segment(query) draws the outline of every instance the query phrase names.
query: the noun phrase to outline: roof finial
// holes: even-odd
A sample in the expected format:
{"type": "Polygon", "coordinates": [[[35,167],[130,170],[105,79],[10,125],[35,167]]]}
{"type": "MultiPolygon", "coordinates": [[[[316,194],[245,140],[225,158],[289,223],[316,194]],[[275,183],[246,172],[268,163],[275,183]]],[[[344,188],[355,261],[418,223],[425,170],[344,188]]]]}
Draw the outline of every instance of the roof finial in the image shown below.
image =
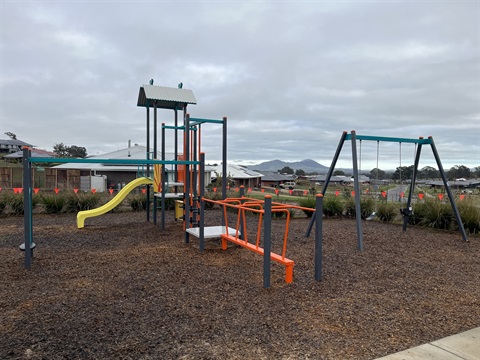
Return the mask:
{"type": "Polygon", "coordinates": [[[181,82],[178,84],[178,88],[181,89],[183,88],[183,83],[181,82]]]}
{"type": "Polygon", "coordinates": [[[153,77],[151,80],[150,78],[149,84],[152,85],[153,85],[154,81],[153,77]]]}

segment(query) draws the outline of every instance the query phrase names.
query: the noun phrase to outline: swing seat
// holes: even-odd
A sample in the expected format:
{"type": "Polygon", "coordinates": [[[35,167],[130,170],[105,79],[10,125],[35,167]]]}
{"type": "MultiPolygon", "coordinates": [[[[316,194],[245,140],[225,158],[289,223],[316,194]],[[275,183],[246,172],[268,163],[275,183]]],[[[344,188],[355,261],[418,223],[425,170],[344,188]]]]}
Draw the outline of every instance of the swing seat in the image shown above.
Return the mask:
{"type": "Polygon", "coordinates": [[[376,212],[373,212],[373,213],[365,219],[368,221],[375,219],[377,216],[376,212]]]}

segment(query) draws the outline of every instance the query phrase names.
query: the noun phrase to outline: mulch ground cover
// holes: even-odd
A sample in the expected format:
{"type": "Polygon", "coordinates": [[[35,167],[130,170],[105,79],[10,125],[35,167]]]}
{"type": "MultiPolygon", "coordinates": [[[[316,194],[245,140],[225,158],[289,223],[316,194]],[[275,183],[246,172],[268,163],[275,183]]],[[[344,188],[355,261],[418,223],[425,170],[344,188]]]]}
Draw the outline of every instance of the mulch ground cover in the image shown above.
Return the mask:
{"type": "MultiPolygon", "coordinates": [[[[218,239],[208,241],[204,253],[199,252],[197,239],[192,237],[187,245],[180,223],[167,216],[165,231],[147,220],[145,213],[122,212],[110,214],[87,220],[85,229],[76,229],[75,214],[52,215],[34,214],[34,240],[37,244],[30,272],[24,269],[24,254],[17,249],[23,241],[23,217],[0,217],[0,359],[372,359],[480,326],[480,237],[470,236],[470,242],[464,242],[459,233],[412,227],[403,232],[400,225],[372,221],[363,223],[364,251],[357,251],[355,219],[324,219],[323,278],[321,282],[314,281],[314,234],[305,238],[309,219],[297,217],[291,221],[287,257],[295,261],[293,284],[284,283],[284,266],[272,262],[271,288],[263,289],[263,260],[259,255],[233,244],[223,251],[218,239]]],[[[284,219],[273,219],[273,249],[278,252],[283,240],[284,219]]],[[[207,225],[220,225],[219,209],[206,211],[207,225]]],[[[254,237],[257,218],[252,216],[248,221],[254,237]]]]}

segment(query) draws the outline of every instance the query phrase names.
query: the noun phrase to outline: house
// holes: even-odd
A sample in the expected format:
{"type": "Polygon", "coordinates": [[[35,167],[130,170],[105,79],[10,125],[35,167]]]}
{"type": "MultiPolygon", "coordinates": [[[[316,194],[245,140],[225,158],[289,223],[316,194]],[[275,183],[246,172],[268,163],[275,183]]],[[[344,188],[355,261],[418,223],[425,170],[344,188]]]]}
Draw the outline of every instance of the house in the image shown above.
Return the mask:
{"type": "MultiPolygon", "coordinates": [[[[45,150],[35,148],[31,148],[31,157],[35,157],[52,158],[57,157],[56,153],[45,150]]],[[[19,151],[14,152],[4,156],[4,159],[19,159],[23,158],[23,150],[19,150],[19,151]]]]}
{"type": "MultiPolygon", "coordinates": [[[[129,182],[140,176],[145,176],[147,170],[145,165],[138,166],[126,164],[86,163],[65,163],[51,168],[57,171],[57,187],[62,188],[79,188],[83,190],[88,190],[93,187],[99,191],[108,188],[119,190],[129,182]],[[104,184],[99,189],[97,181],[104,184]]],[[[136,144],[132,146],[112,152],[96,156],[89,157],[89,159],[126,159],[130,160],[134,159],[145,160],[147,155],[147,148],[136,144]]],[[[165,165],[167,176],[166,183],[175,182],[175,170],[174,165],[165,165]]],[[[210,184],[212,168],[206,166],[205,173],[205,183],[210,184]]],[[[168,160],[173,160],[174,154],[167,153],[165,157],[168,160]]],[[[150,166],[150,176],[153,177],[153,168],[150,166]]]]}
{"type": "MultiPolygon", "coordinates": [[[[465,180],[458,180],[458,179],[454,181],[448,181],[450,188],[465,189],[474,189],[479,188],[480,190],[480,180],[475,179],[465,180]]],[[[429,180],[425,181],[425,186],[429,186],[432,188],[444,188],[444,184],[443,181],[433,180],[429,180]]]]}
{"type": "MultiPolygon", "coordinates": [[[[331,184],[344,185],[352,185],[353,187],[354,181],[353,177],[341,176],[331,176],[330,181],[331,184]]],[[[326,177],[326,175],[319,175],[315,177],[310,179],[311,181],[316,183],[321,184],[325,183],[326,177]]],[[[364,175],[359,175],[359,183],[367,183],[370,181],[369,177],[368,177],[364,175]]]]}
{"type": "Polygon", "coordinates": [[[287,182],[295,180],[292,176],[287,175],[272,171],[262,171],[261,186],[264,187],[276,187],[287,182]]]}
{"type": "MultiPolygon", "coordinates": [[[[231,164],[227,164],[227,176],[229,179],[234,181],[236,187],[243,186],[248,189],[249,188],[260,188],[263,175],[244,166],[231,164]]],[[[217,176],[222,176],[222,165],[220,164],[215,168],[215,172],[217,176]]]]}
{"type": "Polygon", "coordinates": [[[0,139],[0,155],[3,154],[7,154],[14,153],[18,151],[21,151],[24,146],[33,147],[33,145],[27,143],[20,140],[14,139],[0,139]]]}

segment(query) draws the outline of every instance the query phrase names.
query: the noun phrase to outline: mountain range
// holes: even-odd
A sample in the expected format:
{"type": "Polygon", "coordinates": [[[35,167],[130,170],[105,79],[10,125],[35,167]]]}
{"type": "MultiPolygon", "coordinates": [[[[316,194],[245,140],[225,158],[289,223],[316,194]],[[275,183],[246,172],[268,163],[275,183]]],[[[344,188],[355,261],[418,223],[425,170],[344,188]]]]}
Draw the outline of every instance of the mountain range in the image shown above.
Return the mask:
{"type": "Polygon", "coordinates": [[[311,159],[306,159],[301,161],[293,162],[288,162],[277,159],[260,163],[255,165],[249,165],[248,168],[259,171],[271,171],[276,172],[282,169],[287,166],[295,171],[299,169],[303,170],[307,173],[311,173],[316,172],[319,174],[323,174],[328,173],[329,167],[323,165],[311,159]]]}

